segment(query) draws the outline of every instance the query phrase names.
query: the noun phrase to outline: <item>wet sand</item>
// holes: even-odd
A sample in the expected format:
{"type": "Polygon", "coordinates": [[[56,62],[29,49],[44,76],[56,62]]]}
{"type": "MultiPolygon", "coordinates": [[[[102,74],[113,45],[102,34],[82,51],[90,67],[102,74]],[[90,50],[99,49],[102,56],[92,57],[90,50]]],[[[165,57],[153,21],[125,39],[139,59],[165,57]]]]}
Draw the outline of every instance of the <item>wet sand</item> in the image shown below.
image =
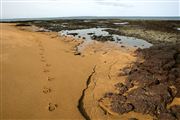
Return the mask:
{"type": "Polygon", "coordinates": [[[88,115],[90,110],[93,114],[90,114],[91,118],[99,118],[104,117],[103,110],[99,107],[97,103],[92,103],[92,101],[100,98],[107,90],[112,88],[104,84],[111,84],[117,81],[113,80],[114,73],[113,71],[121,68],[135,60],[132,50],[126,50],[126,48],[122,48],[116,47],[107,43],[103,43],[95,42],[88,46],[81,55],[74,55],[74,50],[79,41],[66,37],[57,37],[57,33],[49,32],[34,32],[17,28],[14,24],[8,24],[2,23],[1,36],[1,48],[2,46],[1,57],[2,69],[1,74],[2,78],[1,83],[1,111],[0,115],[2,119],[79,119],[85,119],[83,115],[84,113],[83,108],[88,115]],[[95,89],[97,95],[94,100],[91,95],[93,87],[91,89],[92,80],[88,82],[87,81],[91,75],[91,79],[96,76],[99,83],[105,83],[100,85],[95,89]],[[120,60],[118,67],[113,65],[120,60]],[[93,70],[96,65],[96,69],[94,72],[93,70]],[[83,90],[85,95],[83,97],[83,90]],[[95,108],[97,112],[94,111],[95,108]]]}

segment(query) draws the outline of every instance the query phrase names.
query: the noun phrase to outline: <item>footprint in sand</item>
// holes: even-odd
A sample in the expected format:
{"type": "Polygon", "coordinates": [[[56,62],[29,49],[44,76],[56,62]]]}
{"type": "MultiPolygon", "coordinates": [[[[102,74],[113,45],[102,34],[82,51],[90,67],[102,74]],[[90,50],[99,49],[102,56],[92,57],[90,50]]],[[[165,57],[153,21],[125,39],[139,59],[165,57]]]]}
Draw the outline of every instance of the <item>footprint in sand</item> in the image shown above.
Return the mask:
{"type": "Polygon", "coordinates": [[[42,51],[44,51],[44,49],[41,45],[41,48],[39,45],[39,49],[42,51]]]}
{"type": "Polygon", "coordinates": [[[43,45],[39,43],[38,46],[39,48],[43,48],[43,45]]]}
{"type": "Polygon", "coordinates": [[[53,103],[49,103],[48,110],[50,111],[54,111],[58,106],[58,105],[53,103]]]}
{"type": "Polygon", "coordinates": [[[43,53],[39,53],[39,55],[45,55],[43,53]]]}
{"type": "Polygon", "coordinates": [[[43,72],[48,73],[46,72],[51,72],[47,69],[44,69],[43,72]]]}
{"type": "Polygon", "coordinates": [[[38,45],[41,49],[43,46],[42,44],[38,44],[38,45]]]}
{"type": "Polygon", "coordinates": [[[55,79],[54,77],[49,77],[49,75],[47,79],[49,80],[47,81],[51,81],[55,79]]]}
{"type": "Polygon", "coordinates": [[[49,67],[52,65],[47,63],[47,64],[44,66],[49,67]]]}
{"type": "Polygon", "coordinates": [[[41,56],[41,59],[45,59],[45,56],[41,56]]]}
{"type": "Polygon", "coordinates": [[[52,89],[47,87],[44,87],[43,89],[43,93],[46,94],[52,92],[52,89]]]}
{"type": "Polygon", "coordinates": [[[45,56],[43,55],[40,56],[41,60],[45,60],[45,56]]]}
{"type": "Polygon", "coordinates": [[[41,62],[46,62],[46,60],[45,59],[41,59],[41,62]]]}

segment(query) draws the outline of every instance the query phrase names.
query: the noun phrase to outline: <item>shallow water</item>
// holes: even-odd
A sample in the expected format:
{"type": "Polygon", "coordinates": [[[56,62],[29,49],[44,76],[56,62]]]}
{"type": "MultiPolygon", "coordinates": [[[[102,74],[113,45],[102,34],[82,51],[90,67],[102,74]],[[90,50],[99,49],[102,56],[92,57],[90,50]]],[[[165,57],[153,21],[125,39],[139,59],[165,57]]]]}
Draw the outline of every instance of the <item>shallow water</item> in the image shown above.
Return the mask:
{"type": "Polygon", "coordinates": [[[97,35],[98,36],[102,35],[105,36],[109,35],[109,33],[105,31],[102,31],[106,29],[107,28],[91,28],[89,29],[84,29],[70,30],[66,30],[60,31],[60,34],[63,35],[68,35],[70,33],[77,33],[79,34],[73,37],[78,38],[80,37],[78,36],[83,37],[84,37],[86,41],[87,40],[92,40],[91,37],[93,35],[97,35]],[[88,33],[92,33],[92,35],[88,35],[88,33]]]}
{"type": "Polygon", "coordinates": [[[89,29],[85,29],[69,30],[64,30],[59,32],[59,34],[63,35],[67,35],[72,33],[76,33],[78,34],[73,36],[76,38],[83,38],[88,41],[93,39],[90,37],[94,35],[99,36],[113,36],[114,41],[112,42],[114,42],[125,45],[141,48],[148,48],[153,45],[142,39],[138,39],[133,37],[122,36],[114,34],[110,35],[112,34],[108,34],[110,33],[104,30],[108,29],[110,28],[91,28],[89,29]]]}
{"type": "Polygon", "coordinates": [[[130,23],[126,22],[122,22],[120,23],[114,23],[112,24],[119,25],[126,25],[130,23]]]}

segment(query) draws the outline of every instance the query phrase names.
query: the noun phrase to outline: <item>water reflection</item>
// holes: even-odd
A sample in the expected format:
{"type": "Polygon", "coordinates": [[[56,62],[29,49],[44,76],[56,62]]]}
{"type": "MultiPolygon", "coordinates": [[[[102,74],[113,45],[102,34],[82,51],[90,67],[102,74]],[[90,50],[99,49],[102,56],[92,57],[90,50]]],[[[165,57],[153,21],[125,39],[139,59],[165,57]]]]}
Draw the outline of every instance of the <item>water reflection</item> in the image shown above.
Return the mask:
{"type": "MultiPolygon", "coordinates": [[[[85,29],[69,30],[65,30],[58,32],[62,35],[70,35],[75,37],[76,38],[82,38],[88,41],[91,40],[93,40],[91,39],[95,37],[93,36],[101,37],[102,35],[104,39],[106,36],[108,41],[108,37],[111,36],[113,37],[113,41],[120,44],[129,45],[134,47],[143,48],[147,48],[153,45],[142,39],[138,39],[133,37],[122,36],[114,34],[108,34],[110,33],[104,30],[108,29],[110,28],[91,28],[89,29],[85,29]]],[[[110,41],[112,41],[111,39],[110,41]]]]}

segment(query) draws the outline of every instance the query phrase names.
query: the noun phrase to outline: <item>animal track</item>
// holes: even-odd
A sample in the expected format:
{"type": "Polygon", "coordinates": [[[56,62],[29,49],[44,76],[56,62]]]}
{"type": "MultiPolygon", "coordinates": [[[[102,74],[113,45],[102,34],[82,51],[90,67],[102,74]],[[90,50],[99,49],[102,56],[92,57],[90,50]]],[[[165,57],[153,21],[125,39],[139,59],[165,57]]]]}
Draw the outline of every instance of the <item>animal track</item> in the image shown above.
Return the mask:
{"type": "Polygon", "coordinates": [[[43,93],[47,94],[48,93],[52,92],[52,89],[50,88],[44,87],[43,89],[43,93]]]}
{"type": "Polygon", "coordinates": [[[49,103],[48,110],[52,112],[53,111],[59,106],[57,104],[49,103]]]}

